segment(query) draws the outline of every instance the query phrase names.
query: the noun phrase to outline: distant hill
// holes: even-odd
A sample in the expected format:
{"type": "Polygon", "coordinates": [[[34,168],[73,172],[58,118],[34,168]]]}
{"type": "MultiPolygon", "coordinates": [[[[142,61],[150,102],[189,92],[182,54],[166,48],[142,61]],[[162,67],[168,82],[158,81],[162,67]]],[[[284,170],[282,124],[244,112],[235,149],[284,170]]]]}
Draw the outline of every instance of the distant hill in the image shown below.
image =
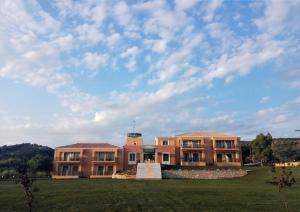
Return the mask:
{"type": "Polygon", "coordinates": [[[52,148],[45,146],[34,144],[26,143],[22,143],[24,144],[8,145],[10,146],[5,145],[1,147],[0,148],[0,161],[4,160],[15,159],[20,159],[29,160],[33,157],[37,155],[47,156],[48,157],[53,158],[54,151],[52,148]]]}
{"type": "Polygon", "coordinates": [[[28,162],[33,160],[35,161],[39,160],[39,165],[37,170],[40,172],[38,177],[44,177],[48,176],[48,174],[52,169],[52,165],[54,150],[50,147],[27,143],[12,145],[7,146],[7,145],[0,147],[0,180],[13,178],[15,174],[15,161],[24,160],[28,162]]]}

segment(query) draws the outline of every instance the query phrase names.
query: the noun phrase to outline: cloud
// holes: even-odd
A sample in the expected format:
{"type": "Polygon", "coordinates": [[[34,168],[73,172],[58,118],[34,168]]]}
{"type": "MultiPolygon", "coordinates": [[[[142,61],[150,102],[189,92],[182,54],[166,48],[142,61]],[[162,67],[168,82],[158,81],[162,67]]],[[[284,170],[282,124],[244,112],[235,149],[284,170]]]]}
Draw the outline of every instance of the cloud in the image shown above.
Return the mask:
{"type": "Polygon", "coordinates": [[[155,41],[153,45],[152,50],[155,52],[161,53],[165,51],[167,46],[167,44],[165,40],[157,40],[159,41],[155,41]]]}
{"type": "Polygon", "coordinates": [[[256,20],[255,19],[255,23],[260,30],[265,31],[273,35],[278,33],[282,30],[284,29],[284,24],[283,24],[288,15],[291,8],[297,5],[298,4],[297,1],[280,1],[272,0],[270,1],[266,1],[266,8],[264,12],[264,16],[263,17],[256,20]]]}
{"type": "Polygon", "coordinates": [[[179,10],[187,10],[195,6],[199,1],[197,0],[183,0],[185,1],[180,0],[176,0],[175,2],[176,6],[176,9],[179,10]]]}
{"type": "Polygon", "coordinates": [[[134,72],[136,68],[136,57],[139,51],[138,47],[136,46],[132,46],[134,47],[127,48],[121,55],[122,58],[128,58],[128,63],[125,65],[128,71],[130,72],[134,72]]]}
{"type": "MultiPolygon", "coordinates": [[[[297,111],[296,103],[289,102],[280,106],[272,105],[254,112],[246,108],[235,111],[225,110],[224,102],[218,106],[212,106],[223,98],[219,96],[213,101],[209,99],[199,100],[198,97],[205,92],[206,87],[215,86],[209,92],[215,93],[220,81],[234,85],[242,77],[247,80],[247,75],[268,74],[275,73],[275,68],[280,69],[280,83],[286,83],[293,89],[299,89],[298,49],[299,43],[297,37],[299,30],[298,17],[299,3],[295,1],[280,2],[268,1],[250,6],[244,5],[251,15],[245,14],[241,17],[232,17],[244,25],[238,30],[226,17],[232,9],[238,9],[233,14],[241,14],[239,9],[225,1],[187,1],[139,1],[135,2],[123,1],[55,1],[53,5],[41,7],[38,1],[23,2],[2,1],[0,13],[2,18],[0,24],[4,33],[0,33],[0,77],[46,90],[56,98],[63,107],[59,109],[58,114],[46,123],[41,123],[28,113],[30,120],[11,115],[10,124],[12,135],[14,123],[18,128],[16,134],[9,137],[16,141],[17,136],[51,143],[51,139],[70,142],[74,139],[112,138],[121,144],[127,129],[133,119],[138,120],[141,131],[145,131],[149,139],[160,133],[175,134],[179,131],[202,130],[220,130],[250,136],[261,130],[272,130],[276,132],[288,132],[288,128],[296,127],[297,111]],[[104,75],[98,75],[90,82],[97,84],[97,90],[85,84],[90,84],[86,75],[95,76],[101,70],[104,75]],[[124,67],[130,73],[123,72],[124,67]],[[17,118],[21,120],[18,126],[17,118]]],[[[3,125],[1,138],[10,139],[3,133],[6,129],[3,125]]],[[[260,102],[266,102],[268,97],[263,97],[260,102]]]]}
{"type": "Polygon", "coordinates": [[[132,46],[134,47],[127,48],[121,55],[121,57],[125,57],[123,58],[130,57],[134,57],[136,56],[138,52],[138,47],[136,46],[132,46]]]}
{"type": "Polygon", "coordinates": [[[118,3],[114,6],[114,18],[115,16],[120,25],[125,26],[127,26],[130,22],[132,18],[130,9],[125,1],[122,1],[118,3]]]}
{"type": "Polygon", "coordinates": [[[264,103],[270,100],[270,96],[265,96],[261,98],[260,103],[264,103]]]}
{"type": "Polygon", "coordinates": [[[84,63],[87,68],[91,70],[95,70],[100,68],[101,66],[105,65],[108,58],[107,55],[103,54],[88,52],[87,51],[84,55],[83,60],[84,63]]]}
{"type": "Polygon", "coordinates": [[[204,21],[209,22],[213,20],[215,12],[220,6],[221,8],[222,2],[222,0],[210,0],[212,1],[208,1],[207,5],[204,6],[205,10],[204,8],[205,13],[203,17],[204,21]]]}
{"type": "Polygon", "coordinates": [[[101,34],[96,25],[87,24],[83,24],[76,27],[76,29],[75,29],[79,36],[79,40],[85,42],[89,45],[93,45],[98,43],[99,42],[104,38],[103,34],[101,34]]]}
{"type": "Polygon", "coordinates": [[[121,39],[121,37],[119,33],[115,33],[113,34],[108,37],[107,38],[107,44],[109,47],[110,48],[114,48],[118,43],[121,39]]]}

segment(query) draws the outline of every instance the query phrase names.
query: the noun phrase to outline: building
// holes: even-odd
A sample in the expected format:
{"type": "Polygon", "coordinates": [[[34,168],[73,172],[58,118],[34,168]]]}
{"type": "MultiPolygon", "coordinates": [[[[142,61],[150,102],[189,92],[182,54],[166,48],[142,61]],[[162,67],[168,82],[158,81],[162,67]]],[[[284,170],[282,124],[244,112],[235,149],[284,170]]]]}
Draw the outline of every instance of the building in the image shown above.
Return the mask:
{"type": "Polygon", "coordinates": [[[123,157],[122,149],[116,146],[106,143],[78,143],[76,144],[68,145],[55,148],[54,156],[53,171],[52,178],[57,179],[69,179],[82,177],[89,178],[111,178],[112,174],[118,171],[123,170],[123,157]]]}
{"type": "Polygon", "coordinates": [[[144,144],[142,133],[127,133],[127,142],[122,148],[106,143],[79,143],[55,148],[53,178],[57,179],[86,177],[87,178],[111,178],[114,172],[135,169],[138,163],[143,162],[154,162],[159,163],[164,166],[172,165],[187,166],[205,166],[209,165],[224,166],[241,166],[241,150],[239,137],[220,133],[196,132],[186,133],[174,136],[159,136],[155,138],[155,145],[150,145],[144,144]]]}

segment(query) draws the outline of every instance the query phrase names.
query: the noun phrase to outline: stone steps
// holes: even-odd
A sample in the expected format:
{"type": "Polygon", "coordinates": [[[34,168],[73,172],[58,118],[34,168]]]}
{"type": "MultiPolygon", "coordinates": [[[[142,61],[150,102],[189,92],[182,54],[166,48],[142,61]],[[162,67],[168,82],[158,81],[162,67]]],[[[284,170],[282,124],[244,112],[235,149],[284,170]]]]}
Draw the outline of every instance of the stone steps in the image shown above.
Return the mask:
{"type": "Polygon", "coordinates": [[[137,170],[136,179],[162,179],[161,167],[160,163],[138,163],[137,168],[137,170]]]}

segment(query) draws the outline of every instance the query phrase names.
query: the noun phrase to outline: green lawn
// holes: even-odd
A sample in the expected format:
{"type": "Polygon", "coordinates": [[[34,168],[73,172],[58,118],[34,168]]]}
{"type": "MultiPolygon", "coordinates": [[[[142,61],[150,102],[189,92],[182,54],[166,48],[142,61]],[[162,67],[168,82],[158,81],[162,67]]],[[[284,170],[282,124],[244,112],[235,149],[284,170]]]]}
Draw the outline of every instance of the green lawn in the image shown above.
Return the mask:
{"type": "MultiPolygon", "coordinates": [[[[272,175],[269,168],[257,168],[248,175],[242,178],[222,180],[163,180],[157,181],[117,180],[90,180],[86,179],[76,180],[39,180],[34,185],[40,189],[36,194],[35,211],[187,211],[283,211],[281,198],[279,193],[275,187],[264,183],[266,179],[270,179],[272,175]]],[[[12,182],[0,182],[0,211],[25,211],[26,207],[22,189],[20,185],[16,185],[12,182]]],[[[300,167],[293,169],[297,183],[292,188],[288,189],[284,192],[287,198],[290,211],[299,211],[300,205],[300,167]]]]}

